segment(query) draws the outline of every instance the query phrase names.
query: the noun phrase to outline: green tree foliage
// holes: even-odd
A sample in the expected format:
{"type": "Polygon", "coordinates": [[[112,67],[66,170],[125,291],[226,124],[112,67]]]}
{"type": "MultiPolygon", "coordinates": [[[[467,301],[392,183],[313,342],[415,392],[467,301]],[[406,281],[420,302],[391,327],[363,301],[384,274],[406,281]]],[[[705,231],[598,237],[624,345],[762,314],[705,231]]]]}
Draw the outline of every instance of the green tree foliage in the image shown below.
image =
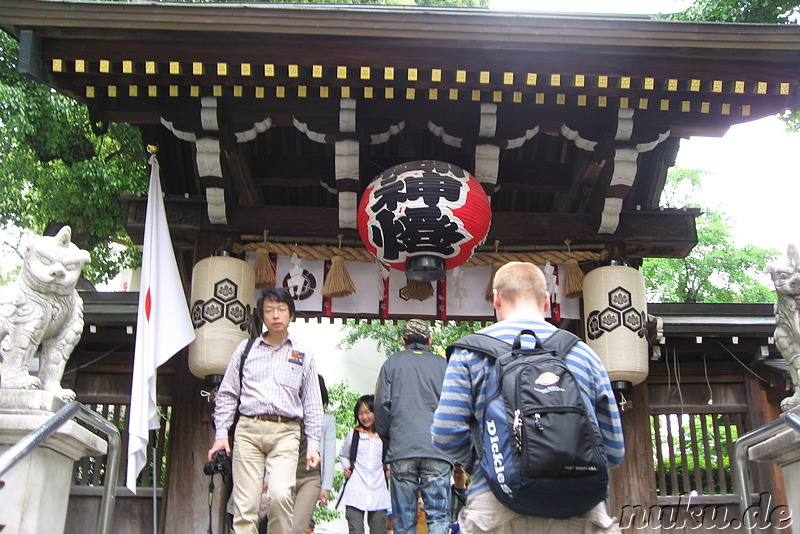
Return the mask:
{"type": "Polygon", "coordinates": [[[0,258],[2,258],[2,263],[0,263],[0,286],[4,286],[13,281],[17,278],[21,270],[21,266],[23,262],[22,243],[23,237],[20,230],[12,226],[9,228],[7,224],[2,233],[2,240],[0,240],[0,258]]]}
{"type": "MultiPolygon", "coordinates": [[[[401,337],[405,321],[399,321],[395,324],[380,324],[376,322],[371,323],[350,319],[342,326],[346,337],[338,344],[339,348],[348,349],[352,348],[359,340],[368,339],[375,341],[379,352],[383,353],[387,357],[393,353],[403,349],[401,337]]],[[[482,327],[482,325],[476,323],[474,329],[446,321],[435,321],[432,327],[432,342],[431,351],[444,356],[446,347],[455,340],[482,327]]]]}
{"type": "MultiPolygon", "coordinates": [[[[655,302],[705,303],[744,302],[775,302],[774,293],[758,279],[764,272],[765,265],[780,256],[779,252],[750,245],[739,248],[735,247],[730,231],[733,224],[728,216],[718,211],[706,209],[697,222],[698,244],[686,258],[649,258],[644,260],[641,271],[646,281],[648,301],[655,302]]],[[[700,207],[687,201],[700,188],[700,171],[675,168],[669,173],[665,190],[665,200],[667,207],[678,207],[671,202],[685,200],[685,206],[700,207]]]]}
{"type": "Polygon", "coordinates": [[[35,234],[54,234],[62,225],[69,224],[73,231],[73,242],[92,253],[92,262],[84,271],[87,279],[94,282],[107,281],[129,262],[130,240],[123,228],[125,210],[118,197],[123,193],[145,192],[147,188],[146,156],[138,130],[128,125],[114,124],[100,126],[91,122],[87,108],[45,86],[20,75],[16,70],[18,42],[0,31],[0,124],[3,132],[0,139],[0,228],[7,229],[10,225],[29,230],[35,234]],[[113,242],[124,246],[114,247],[113,242]]]}
{"type": "Polygon", "coordinates": [[[329,397],[330,401],[327,411],[333,415],[336,421],[337,431],[336,439],[343,439],[349,430],[355,426],[354,415],[353,411],[356,402],[362,393],[352,389],[347,380],[328,386],[329,397]]]}
{"type": "Polygon", "coordinates": [[[787,23],[791,22],[790,16],[800,14],[800,3],[775,0],[695,0],[691,7],[682,12],[668,16],[674,20],[728,22],[735,23],[787,23]]]}

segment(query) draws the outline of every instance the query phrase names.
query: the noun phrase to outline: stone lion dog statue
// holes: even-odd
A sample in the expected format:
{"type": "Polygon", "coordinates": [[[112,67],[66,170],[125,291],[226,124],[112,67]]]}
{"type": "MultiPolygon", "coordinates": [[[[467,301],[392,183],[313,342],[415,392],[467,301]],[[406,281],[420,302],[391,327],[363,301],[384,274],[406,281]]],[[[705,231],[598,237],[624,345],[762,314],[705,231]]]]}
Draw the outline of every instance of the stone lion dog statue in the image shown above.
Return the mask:
{"type": "Polygon", "coordinates": [[[55,237],[45,236],[37,237],[28,245],[20,275],[13,284],[0,289],[0,389],[45,390],[68,402],[75,399],[74,391],[61,388],[61,380],[67,360],[80,338],[83,328],[83,302],[75,288],[85,264],[90,263],[90,254],[71,243],[71,228],[64,225],[55,237]],[[41,345],[38,376],[32,376],[29,372],[30,362],[41,345]]]}
{"type": "Polygon", "coordinates": [[[794,244],[789,244],[787,254],[775,262],[767,266],[766,271],[770,274],[775,286],[777,297],[775,308],[776,327],[774,335],[775,343],[787,364],[794,391],[793,395],[782,400],[781,409],[785,412],[800,404],[800,255],[794,244]]]}

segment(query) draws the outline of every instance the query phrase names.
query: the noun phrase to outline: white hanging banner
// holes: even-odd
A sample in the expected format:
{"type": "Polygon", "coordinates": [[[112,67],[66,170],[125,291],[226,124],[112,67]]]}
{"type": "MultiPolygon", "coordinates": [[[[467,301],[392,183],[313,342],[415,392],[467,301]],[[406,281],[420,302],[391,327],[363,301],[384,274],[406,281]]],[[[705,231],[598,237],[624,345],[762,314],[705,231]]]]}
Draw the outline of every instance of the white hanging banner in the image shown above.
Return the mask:
{"type": "Polygon", "coordinates": [[[255,251],[245,251],[243,260],[244,259],[251,267],[255,268],[255,263],[257,256],[257,252],[255,251]]]}
{"type": "Polygon", "coordinates": [[[380,301],[383,297],[382,285],[380,275],[374,263],[370,263],[350,261],[345,261],[344,265],[354,283],[356,290],[353,294],[343,297],[335,297],[331,299],[331,311],[335,314],[345,314],[349,313],[360,314],[378,314],[380,301]]]}
{"type": "Polygon", "coordinates": [[[492,265],[485,266],[474,266],[466,267],[462,266],[447,272],[447,289],[446,308],[448,317],[475,316],[494,316],[494,311],[492,303],[485,300],[485,289],[492,274],[492,265]]]}
{"type": "Polygon", "coordinates": [[[408,282],[406,278],[405,272],[394,269],[390,269],[389,280],[389,303],[388,312],[389,316],[402,316],[406,315],[415,316],[435,316],[437,311],[436,282],[432,282],[434,288],[434,292],[430,297],[423,301],[406,298],[403,290],[408,282]]]}
{"type": "Polygon", "coordinates": [[[550,262],[548,260],[545,265],[539,267],[544,273],[547,286],[546,289],[551,295],[555,295],[557,291],[557,287],[558,279],[556,273],[556,266],[550,262]]]}
{"type": "MultiPolygon", "coordinates": [[[[446,316],[456,318],[491,317],[495,314],[491,303],[485,300],[485,290],[492,272],[492,266],[461,266],[446,273],[446,316]]],[[[297,311],[321,312],[323,304],[321,290],[324,279],[324,261],[294,259],[296,263],[292,263],[292,257],[278,255],[276,277],[278,285],[288,289],[295,300],[297,311]]],[[[356,287],[356,292],[346,297],[331,298],[331,313],[339,315],[352,314],[380,315],[383,285],[379,270],[374,263],[344,261],[345,266],[356,287]]],[[[387,317],[408,315],[437,316],[437,299],[435,294],[424,301],[404,298],[402,290],[407,284],[405,273],[394,269],[389,269],[389,307],[387,317]]],[[[581,298],[568,298],[564,296],[564,282],[566,278],[566,265],[547,264],[538,266],[544,272],[554,303],[559,303],[561,319],[581,319],[581,298]]],[[[244,259],[254,267],[256,253],[248,250],[244,259]]],[[[549,311],[545,317],[553,318],[549,311]]],[[[261,291],[256,289],[256,298],[261,291]]]]}
{"type": "Polygon", "coordinates": [[[324,260],[301,260],[295,253],[292,257],[280,255],[277,257],[276,278],[277,286],[286,288],[294,300],[296,311],[321,312],[323,303],[322,290],[324,279],[324,260]]]}
{"type": "Polygon", "coordinates": [[[545,275],[548,291],[551,295],[551,311],[546,312],[545,317],[549,319],[553,319],[552,308],[552,304],[558,304],[560,319],[581,319],[580,304],[580,298],[568,298],[564,296],[564,281],[566,278],[566,266],[562,264],[557,265],[547,262],[547,264],[538,266],[545,275]]]}

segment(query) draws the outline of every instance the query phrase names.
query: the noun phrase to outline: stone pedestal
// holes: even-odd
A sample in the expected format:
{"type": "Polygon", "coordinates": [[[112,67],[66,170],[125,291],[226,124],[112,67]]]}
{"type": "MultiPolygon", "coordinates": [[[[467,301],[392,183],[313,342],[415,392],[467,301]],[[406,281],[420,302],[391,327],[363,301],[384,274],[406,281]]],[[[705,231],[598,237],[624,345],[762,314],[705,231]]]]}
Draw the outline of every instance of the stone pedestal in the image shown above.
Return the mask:
{"type": "MultiPolygon", "coordinates": [[[[769,462],[777,464],[782,469],[787,499],[786,503],[794,516],[800,513],[800,433],[787,426],[784,430],[770,438],[749,448],[748,454],[750,461],[769,462]]],[[[794,408],[791,412],[800,415],[800,408],[794,408]]]]}
{"type": "MultiPolygon", "coordinates": [[[[5,485],[0,491],[0,525],[6,525],[5,531],[23,534],[45,533],[63,534],[74,465],[75,461],[85,456],[106,454],[107,442],[71,419],[2,476],[5,485]]],[[[47,392],[37,391],[0,390],[0,453],[5,451],[28,434],[44,425],[65,403],[47,392]]]]}

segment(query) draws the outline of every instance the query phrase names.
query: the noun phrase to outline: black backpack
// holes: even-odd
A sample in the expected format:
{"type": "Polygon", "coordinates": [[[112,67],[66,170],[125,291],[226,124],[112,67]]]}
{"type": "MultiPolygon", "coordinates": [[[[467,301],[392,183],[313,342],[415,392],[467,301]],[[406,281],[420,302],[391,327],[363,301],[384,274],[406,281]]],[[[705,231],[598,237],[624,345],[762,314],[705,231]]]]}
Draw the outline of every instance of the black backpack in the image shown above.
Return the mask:
{"type": "Polygon", "coordinates": [[[512,345],[488,335],[478,333],[465,336],[448,347],[447,354],[458,348],[480,353],[496,361],[492,371],[487,374],[487,393],[483,427],[474,435],[479,468],[483,471],[496,498],[513,511],[526,515],[562,519],[585,513],[607,497],[609,480],[607,458],[595,415],[583,399],[578,382],[563,359],[579,339],[569,332],[558,329],[544,344],[532,330],[521,330],[512,345]],[[521,349],[521,337],[527,334],[537,339],[535,349],[521,349]]]}

